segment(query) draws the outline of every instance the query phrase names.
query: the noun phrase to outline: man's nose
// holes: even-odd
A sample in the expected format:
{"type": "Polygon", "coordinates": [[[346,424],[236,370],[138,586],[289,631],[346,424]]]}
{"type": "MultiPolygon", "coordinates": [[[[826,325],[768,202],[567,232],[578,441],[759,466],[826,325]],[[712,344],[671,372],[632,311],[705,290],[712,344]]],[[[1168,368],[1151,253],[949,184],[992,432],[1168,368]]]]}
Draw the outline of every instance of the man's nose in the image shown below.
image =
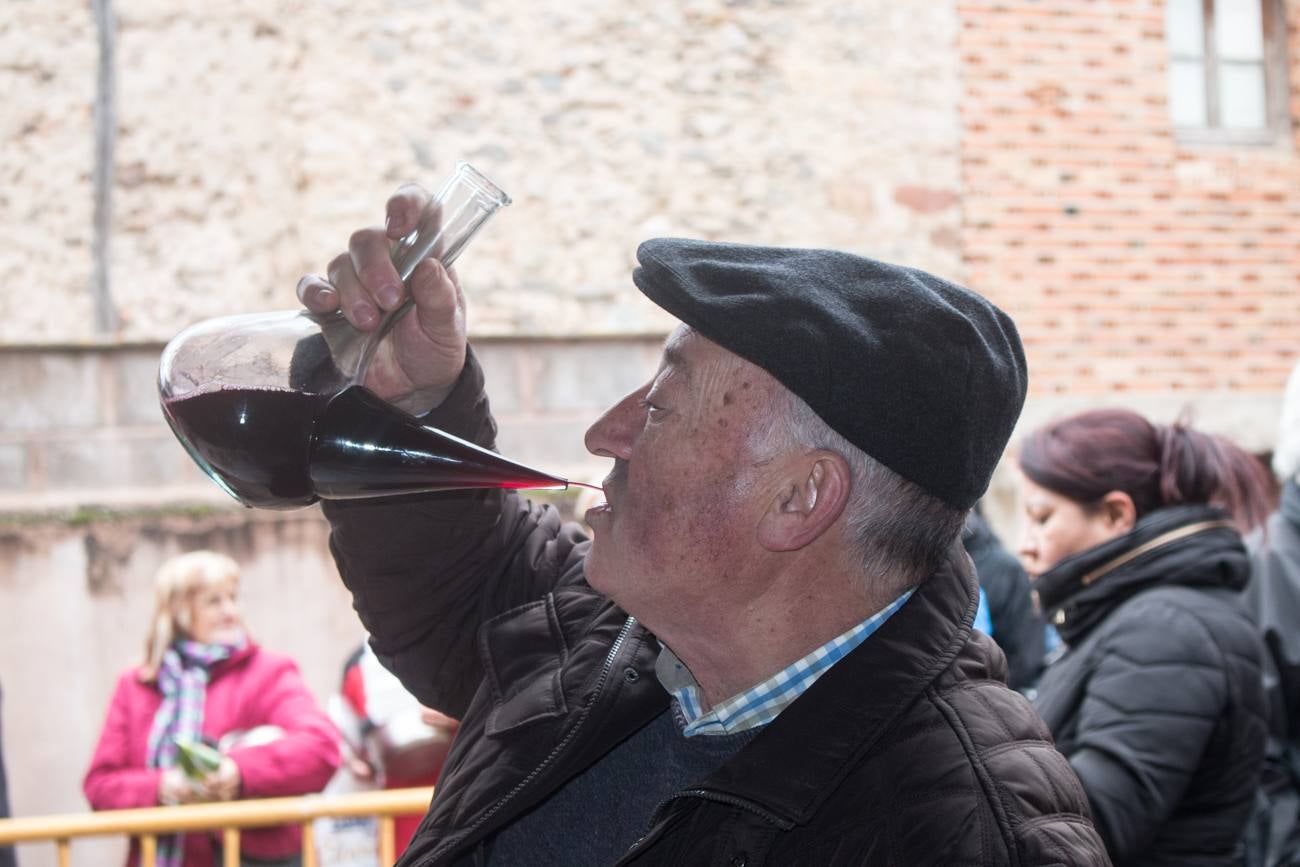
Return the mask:
{"type": "Polygon", "coordinates": [[[629,394],[608,410],[589,427],[584,438],[585,448],[594,455],[628,460],[635,436],[644,423],[645,409],[640,402],[647,391],[647,386],[629,394]]]}

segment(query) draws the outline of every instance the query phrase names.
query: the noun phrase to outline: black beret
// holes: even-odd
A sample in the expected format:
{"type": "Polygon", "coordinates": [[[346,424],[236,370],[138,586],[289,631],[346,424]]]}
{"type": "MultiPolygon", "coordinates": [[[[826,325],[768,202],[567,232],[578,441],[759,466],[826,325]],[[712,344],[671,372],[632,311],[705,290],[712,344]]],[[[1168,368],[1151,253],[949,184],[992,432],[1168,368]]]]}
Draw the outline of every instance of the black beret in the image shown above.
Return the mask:
{"type": "Polygon", "coordinates": [[[1016,423],[1025,398],[1027,379],[1023,349],[1013,320],[981,296],[928,273],[837,251],[753,246],[666,238],[642,242],[632,280],[650,299],[707,338],[764,369],[809,405],[829,426],[867,454],[955,508],[970,508],[984,492],[1016,423]]]}

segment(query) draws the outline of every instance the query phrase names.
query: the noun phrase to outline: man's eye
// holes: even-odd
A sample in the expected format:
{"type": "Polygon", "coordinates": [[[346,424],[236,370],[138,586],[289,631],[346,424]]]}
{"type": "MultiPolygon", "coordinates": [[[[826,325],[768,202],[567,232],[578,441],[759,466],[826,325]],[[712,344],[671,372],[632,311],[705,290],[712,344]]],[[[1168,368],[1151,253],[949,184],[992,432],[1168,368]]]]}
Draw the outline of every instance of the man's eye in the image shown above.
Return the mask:
{"type": "Polygon", "coordinates": [[[662,413],[665,409],[657,405],[645,398],[641,398],[640,403],[641,407],[646,411],[648,415],[653,415],[656,413],[662,413]]]}

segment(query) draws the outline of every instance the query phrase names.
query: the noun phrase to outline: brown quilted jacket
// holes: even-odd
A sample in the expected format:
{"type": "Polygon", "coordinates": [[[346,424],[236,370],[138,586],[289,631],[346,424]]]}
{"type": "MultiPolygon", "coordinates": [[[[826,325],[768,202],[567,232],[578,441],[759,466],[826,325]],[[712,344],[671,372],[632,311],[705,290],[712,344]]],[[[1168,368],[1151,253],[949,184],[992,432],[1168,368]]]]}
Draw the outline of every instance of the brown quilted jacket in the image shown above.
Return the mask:
{"type": "MultiPolygon", "coordinates": [[[[970,629],[979,597],[973,571],[958,544],[948,565],[931,577],[870,639],[837,664],[717,772],[666,802],[647,822],[647,833],[619,862],[628,865],[781,865],[879,865],[883,866],[1109,865],[1078,780],[1025,699],[1003,685],[1006,662],[992,641],[970,629]]],[[[659,646],[652,634],[587,585],[581,569],[588,543],[577,525],[562,524],[554,510],[501,492],[458,492],[411,498],[328,504],[334,555],[378,653],[422,702],[463,720],[428,816],[400,865],[480,864],[484,841],[664,710],[668,699],[652,673],[659,646]]],[[[428,421],[461,436],[491,445],[495,432],[482,392],[482,376],[472,358],[457,391],[428,421]]],[[[599,805],[592,804],[592,832],[599,830],[599,805]]]]}

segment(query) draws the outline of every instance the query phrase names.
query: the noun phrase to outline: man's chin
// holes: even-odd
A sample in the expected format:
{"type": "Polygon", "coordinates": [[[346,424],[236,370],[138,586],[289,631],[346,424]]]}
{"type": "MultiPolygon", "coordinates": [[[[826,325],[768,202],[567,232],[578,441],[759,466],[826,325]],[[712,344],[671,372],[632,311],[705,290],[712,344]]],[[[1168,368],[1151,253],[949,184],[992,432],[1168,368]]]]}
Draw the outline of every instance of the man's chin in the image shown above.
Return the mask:
{"type": "Polygon", "coordinates": [[[621,568],[615,560],[606,557],[615,547],[607,536],[602,543],[602,537],[598,534],[593,540],[584,562],[584,571],[587,582],[594,590],[609,598],[621,607],[625,607],[620,597],[624,595],[621,591],[626,581],[626,568],[621,568]]]}
{"type": "Polygon", "coordinates": [[[605,595],[609,595],[608,585],[605,581],[607,570],[604,566],[601,551],[602,547],[598,533],[593,539],[584,561],[584,573],[587,581],[590,586],[605,595]]]}

